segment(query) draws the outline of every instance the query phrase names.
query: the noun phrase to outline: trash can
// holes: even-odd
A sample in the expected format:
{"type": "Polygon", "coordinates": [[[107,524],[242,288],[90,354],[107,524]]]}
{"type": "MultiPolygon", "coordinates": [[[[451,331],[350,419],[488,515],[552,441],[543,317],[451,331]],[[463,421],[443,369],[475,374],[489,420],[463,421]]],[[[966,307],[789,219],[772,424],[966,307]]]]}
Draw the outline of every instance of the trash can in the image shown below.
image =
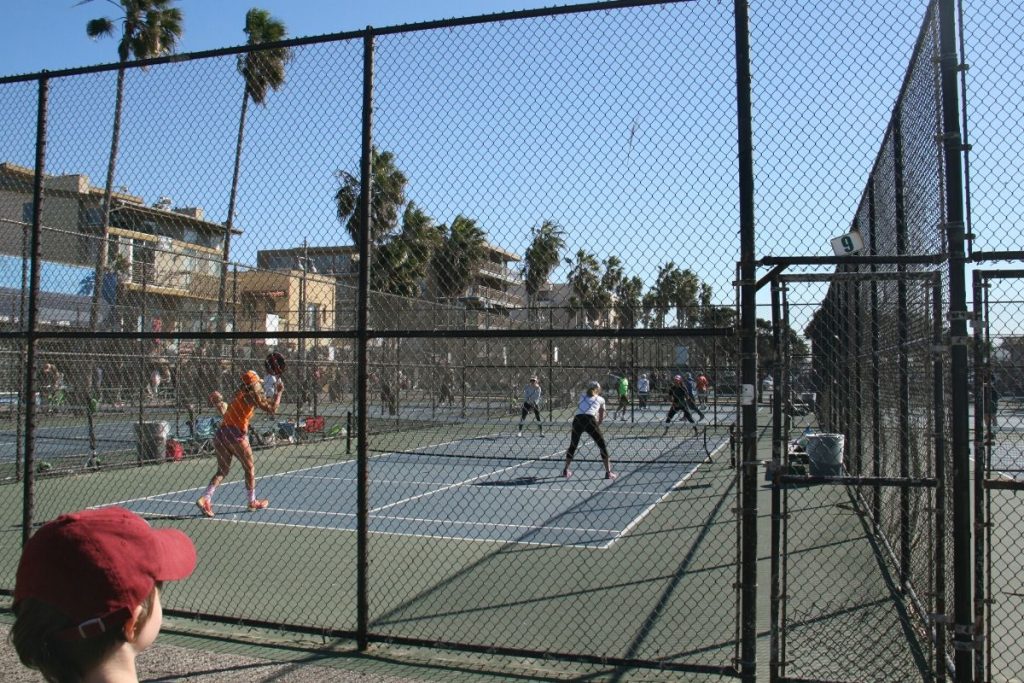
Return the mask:
{"type": "Polygon", "coordinates": [[[152,422],[134,423],[139,459],[159,462],[165,460],[167,438],[169,433],[169,423],[165,421],[156,421],[152,422]]]}
{"type": "Polygon", "coordinates": [[[845,442],[844,434],[817,433],[805,436],[806,440],[806,451],[809,463],[809,475],[814,476],[843,476],[843,454],[845,442]]]}

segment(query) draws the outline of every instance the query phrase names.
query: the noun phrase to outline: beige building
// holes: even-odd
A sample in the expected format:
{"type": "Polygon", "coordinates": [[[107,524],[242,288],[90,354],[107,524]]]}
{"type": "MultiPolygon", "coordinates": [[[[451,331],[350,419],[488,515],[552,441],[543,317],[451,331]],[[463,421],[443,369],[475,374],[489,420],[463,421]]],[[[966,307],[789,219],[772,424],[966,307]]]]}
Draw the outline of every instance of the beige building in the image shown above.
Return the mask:
{"type": "MultiPolygon", "coordinates": [[[[191,330],[205,327],[207,318],[216,313],[224,229],[222,224],[206,220],[201,207],[173,207],[170,199],[162,198],[150,207],[139,197],[120,190],[113,193],[109,224],[109,280],[116,276],[116,286],[108,282],[102,288],[108,312],[122,323],[143,308],[154,325],[164,330],[191,330]]],[[[95,267],[101,237],[103,188],[94,186],[85,174],[46,176],[43,182],[41,253],[44,261],[89,269],[95,267]]],[[[20,257],[27,254],[32,221],[34,170],[9,163],[0,163],[0,253],[20,257]]]]}
{"type": "MultiPolygon", "coordinates": [[[[293,270],[279,271],[261,271],[238,272],[237,281],[237,299],[239,306],[236,312],[238,331],[266,333],[263,342],[266,346],[290,349],[297,349],[297,339],[276,339],[274,332],[317,331],[334,331],[337,304],[335,277],[293,270]]],[[[329,339],[306,339],[307,348],[319,346],[328,347],[334,342],[329,339]]]]}
{"type": "Polygon", "coordinates": [[[479,267],[472,283],[462,295],[461,300],[470,308],[486,310],[507,315],[511,310],[522,308],[525,304],[525,300],[516,287],[522,282],[521,275],[509,265],[519,263],[522,259],[517,255],[493,244],[487,243],[485,260],[479,267]]]}
{"type": "MultiPolygon", "coordinates": [[[[288,270],[300,267],[300,263],[306,263],[310,271],[334,278],[338,284],[337,301],[344,311],[354,308],[358,275],[358,249],[351,245],[339,246],[305,246],[286,249],[262,250],[257,253],[257,265],[262,270],[288,270]]],[[[487,243],[485,261],[479,266],[469,286],[458,296],[458,302],[467,308],[486,311],[507,318],[513,310],[522,308],[525,304],[521,284],[521,275],[510,266],[521,261],[519,256],[500,247],[487,243]]],[[[351,316],[339,315],[338,320],[342,327],[352,325],[351,316]]],[[[423,283],[426,296],[431,298],[427,285],[423,283]]]]}

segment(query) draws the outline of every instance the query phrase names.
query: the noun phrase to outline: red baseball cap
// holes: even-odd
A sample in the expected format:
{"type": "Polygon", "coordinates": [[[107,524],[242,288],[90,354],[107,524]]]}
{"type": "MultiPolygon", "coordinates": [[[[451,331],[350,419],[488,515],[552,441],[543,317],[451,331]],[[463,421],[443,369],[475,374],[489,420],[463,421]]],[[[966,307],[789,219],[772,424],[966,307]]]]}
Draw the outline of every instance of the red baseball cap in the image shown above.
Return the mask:
{"type": "Polygon", "coordinates": [[[196,566],[196,549],[187,535],[177,529],[154,529],[144,519],[122,507],[108,507],[65,514],[42,526],[24,546],[16,575],[14,606],[26,598],[34,598],[51,606],[68,617],[71,627],[55,635],[69,639],[93,637],[111,628],[119,628],[152,591],[156,582],[179,580],[190,575],[196,566]]]}

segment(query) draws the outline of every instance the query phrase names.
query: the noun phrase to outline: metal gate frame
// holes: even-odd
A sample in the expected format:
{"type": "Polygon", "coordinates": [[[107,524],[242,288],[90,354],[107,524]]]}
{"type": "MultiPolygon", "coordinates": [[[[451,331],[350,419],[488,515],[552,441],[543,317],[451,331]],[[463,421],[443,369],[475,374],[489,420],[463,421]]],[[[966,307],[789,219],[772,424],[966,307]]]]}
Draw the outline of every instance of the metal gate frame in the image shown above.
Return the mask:
{"type": "Polygon", "coordinates": [[[1014,492],[1024,504],[1024,480],[993,477],[992,451],[993,441],[986,432],[989,406],[988,395],[993,385],[993,375],[990,351],[991,339],[989,322],[991,318],[990,284],[997,280],[1020,280],[1024,286],[1024,270],[974,270],[973,275],[973,321],[974,331],[973,416],[975,461],[974,472],[974,499],[975,535],[974,598],[975,620],[978,630],[975,652],[975,679],[979,681],[993,681],[993,635],[994,625],[992,612],[997,598],[992,579],[994,574],[992,564],[993,530],[992,491],[1014,492]]]}
{"type": "MultiPolygon", "coordinates": [[[[953,669],[951,640],[946,616],[947,511],[946,430],[944,371],[947,347],[943,346],[942,281],[940,273],[932,271],[898,272],[838,272],[826,274],[781,274],[781,269],[771,275],[773,375],[777,384],[772,399],[771,616],[770,681],[809,680],[787,676],[788,528],[788,489],[792,486],[843,486],[873,540],[872,547],[889,584],[906,596],[907,617],[916,618],[918,629],[925,629],[932,646],[931,665],[934,679],[942,682],[953,669]],[[785,409],[792,356],[784,331],[789,329],[788,283],[803,282],[839,282],[872,283],[884,281],[906,282],[914,280],[931,285],[932,358],[934,414],[933,477],[910,477],[907,462],[909,445],[905,433],[900,438],[901,477],[882,476],[879,457],[879,381],[875,381],[871,402],[874,407],[872,454],[862,453],[861,430],[864,425],[859,402],[848,400],[844,406],[829,406],[828,429],[842,432],[854,447],[855,476],[818,476],[790,474],[788,444],[793,421],[785,409]],[[910,561],[909,494],[912,488],[933,488],[932,501],[933,522],[932,571],[933,589],[917,590],[907,570],[910,561]],[[898,539],[888,539],[882,526],[879,493],[884,487],[900,491],[900,531],[898,539]],[[867,465],[864,455],[871,455],[871,476],[861,476],[867,465]],[[871,487],[873,504],[863,495],[864,487],[871,487]]],[[[878,377],[879,369],[877,301],[862,302],[858,292],[843,303],[841,325],[854,336],[840,343],[856,360],[856,374],[861,375],[860,359],[864,354],[864,335],[856,323],[858,316],[862,321],[864,308],[869,308],[873,377],[878,377]]],[[[904,354],[900,353],[900,396],[910,389],[904,354]]],[[[906,305],[899,307],[901,349],[906,341],[906,305]]],[[[909,403],[901,400],[900,424],[907,425],[909,403]]],[[[885,258],[873,257],[871,263],[885,262],[885,258]]]]}

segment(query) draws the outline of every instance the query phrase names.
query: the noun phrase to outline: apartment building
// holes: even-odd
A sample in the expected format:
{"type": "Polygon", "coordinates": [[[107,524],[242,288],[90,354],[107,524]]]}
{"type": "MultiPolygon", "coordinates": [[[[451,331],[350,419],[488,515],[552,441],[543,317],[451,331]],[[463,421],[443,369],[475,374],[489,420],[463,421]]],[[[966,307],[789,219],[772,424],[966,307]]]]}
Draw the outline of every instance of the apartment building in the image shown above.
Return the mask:
{"type": "MultiPolygon", "coordinates": [[[[108,272],[100,285],[107,314],[106,325],[132,326],[144,309],[145,316],[159,329],[191,330],[205,327],[210,315],[216,315],[224,225],[206,220],[202,207],[174,207],[170,199],[162,198],[151,206],[122,188],[113,193],[108,232],[108,272]]],[[[93,185],[85,174],[46,176],[43,181],[44,198],[42,206],[40,246],[43,261],[86,269],[95,267],[102,236],[102,205],[104,189],[93,185]]],[[[34,170],[6,162],[0,164],[0,254],[18,257],[27,255],[32,222],[34,170]]]]}

